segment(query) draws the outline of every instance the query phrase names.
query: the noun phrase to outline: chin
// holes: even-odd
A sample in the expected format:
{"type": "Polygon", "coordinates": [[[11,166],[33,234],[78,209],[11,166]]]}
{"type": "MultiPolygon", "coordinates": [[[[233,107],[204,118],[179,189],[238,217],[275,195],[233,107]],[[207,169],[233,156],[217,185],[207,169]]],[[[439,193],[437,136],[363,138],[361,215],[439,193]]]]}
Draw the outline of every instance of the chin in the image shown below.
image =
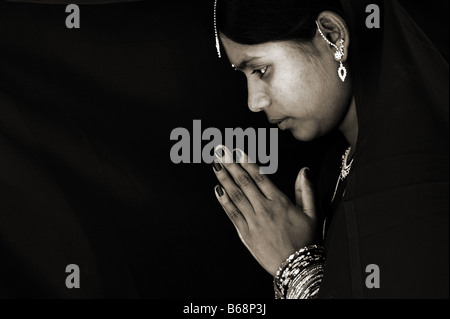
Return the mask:
{"type": "Polygon", "coordinates": [[[308,131],[297,129],[291,129],[291,132],[294,138],[300,141],[304,142],[308,142],[313,140],[319,137],[317,133],[316,135],[315,132],[308,131]]]}

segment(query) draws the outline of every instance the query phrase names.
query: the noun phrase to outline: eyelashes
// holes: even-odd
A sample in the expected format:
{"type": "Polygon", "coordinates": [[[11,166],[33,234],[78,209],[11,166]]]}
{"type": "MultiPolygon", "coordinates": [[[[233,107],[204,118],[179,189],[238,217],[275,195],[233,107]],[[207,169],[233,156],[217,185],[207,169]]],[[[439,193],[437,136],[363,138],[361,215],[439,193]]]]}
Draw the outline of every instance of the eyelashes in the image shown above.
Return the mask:
{"type": "Polygon", "coordinates": [[[264,67],[259,69],[255,69],[251,74],[258,74],[261,79],[265,74],[267,72],[268,66],[266,66],[264,67]]]}
{"type": "MultiPolygon", "coordinates": [[[[267,71],[269,66],[268,65],[262,68],[256,69],[254,69],[251,73],[252,75],[256,74],[261,78],[263,78],[267,71]]],[[[234,64],[231,64],[231,67],[236,71],[241,70],[234,65],[234,64]]]]}

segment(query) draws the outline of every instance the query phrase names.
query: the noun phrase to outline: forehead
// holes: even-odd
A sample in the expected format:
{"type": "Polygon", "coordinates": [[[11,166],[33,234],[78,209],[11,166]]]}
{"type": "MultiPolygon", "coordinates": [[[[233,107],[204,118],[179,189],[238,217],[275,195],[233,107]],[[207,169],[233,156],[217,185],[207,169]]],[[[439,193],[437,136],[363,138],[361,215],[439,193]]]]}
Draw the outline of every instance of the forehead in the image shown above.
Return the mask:
{"type": "Polygon", "coordinates": [[[238,65],[245,61],[256,58],[273,58],[282,57],[293,52],[288,52],[294,48],[287,42],[270,42],[262,44],[250,45],[241,44],[233,41],[222,34],[220,34],[221,39],[227,55],[231,63],[237,66],[238,65]]]}

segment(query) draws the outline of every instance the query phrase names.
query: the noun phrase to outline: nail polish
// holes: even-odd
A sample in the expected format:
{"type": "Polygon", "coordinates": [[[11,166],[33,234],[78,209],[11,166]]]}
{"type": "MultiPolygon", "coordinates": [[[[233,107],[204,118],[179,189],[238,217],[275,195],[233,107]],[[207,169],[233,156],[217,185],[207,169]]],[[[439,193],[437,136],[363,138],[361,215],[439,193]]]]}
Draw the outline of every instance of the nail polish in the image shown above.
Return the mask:
{"type": "Polygon", "coordinates": [[[224,194],[221,186],[219,185],[217,185],[216,188],[215,187],[217,193],[219,197],[222,197],[224,194]]]}
{"type": "Polygon", "coordinates": [[[310,177],[311,173],[309,168],[306,168],[304,171],[304,175],[309,181],[310,179],[310,177]]]}
{"type": "Polygon", "coordinates": [[[242,155],[242,151],[238,149],[235,149],[233,152],[233,158],[236,163],[241,163],[242,155]]]}
{"type": "Polygon", "coordinates": [[[216,172],[220,172],[222,168],[222,165],[221,164],[214,161],[213,163],[213,167],[215,171],[216,172]]]}
{"type": "Polygon", "coordinates": [[[225,152],[222,148],[218,148],[220,149],[215,150],[215,154],[218,159],[222,159],[224,157],[225,153],[225,152]]]}

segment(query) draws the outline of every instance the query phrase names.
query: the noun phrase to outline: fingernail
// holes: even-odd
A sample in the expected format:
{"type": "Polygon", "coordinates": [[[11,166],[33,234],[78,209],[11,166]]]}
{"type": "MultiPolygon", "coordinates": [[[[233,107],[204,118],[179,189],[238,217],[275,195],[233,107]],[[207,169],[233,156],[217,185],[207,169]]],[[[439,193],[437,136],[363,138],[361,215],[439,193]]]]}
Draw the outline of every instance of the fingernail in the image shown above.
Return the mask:
{"type": "Polygon", "coordinates": [[[221,148],[219,148],[215,150],[215,154],[218,159],[222,159],[225,154],[225,151],[221,148]]]}
{"type": "Polygon", "coordinates": [[[222,165],[221,164],[214,161],[213,163],[213,167],[215,171],[216,172],[220,172],[222,168],[222,165]]]}
{"type": "Polygon", "coordinates": [[[220,185],[217,185],[215,188],[215,190],[218,196],[221,197],[224,195],[222,188],[220,185]]]}
{"type": "Polygon", "coordinates": [[[233,159],[235,163],[238,163],[240,158],[240,155],[238,150],[236,149],[234,150],[233,151],[233,159]]]}
{"type": "Polygon", "coordinates": [[[235,149],[233,152],[233,158],[236,163],[241,163],[241,160],[243,156],[242,155],[242,151],[238,149],[235,149]]]}
{"type": "Polygon", "coordinates": [[[304,173],[304,175],[309,181],[311,173],[309,168],[306,168],[303,173],[304,173]]]}

